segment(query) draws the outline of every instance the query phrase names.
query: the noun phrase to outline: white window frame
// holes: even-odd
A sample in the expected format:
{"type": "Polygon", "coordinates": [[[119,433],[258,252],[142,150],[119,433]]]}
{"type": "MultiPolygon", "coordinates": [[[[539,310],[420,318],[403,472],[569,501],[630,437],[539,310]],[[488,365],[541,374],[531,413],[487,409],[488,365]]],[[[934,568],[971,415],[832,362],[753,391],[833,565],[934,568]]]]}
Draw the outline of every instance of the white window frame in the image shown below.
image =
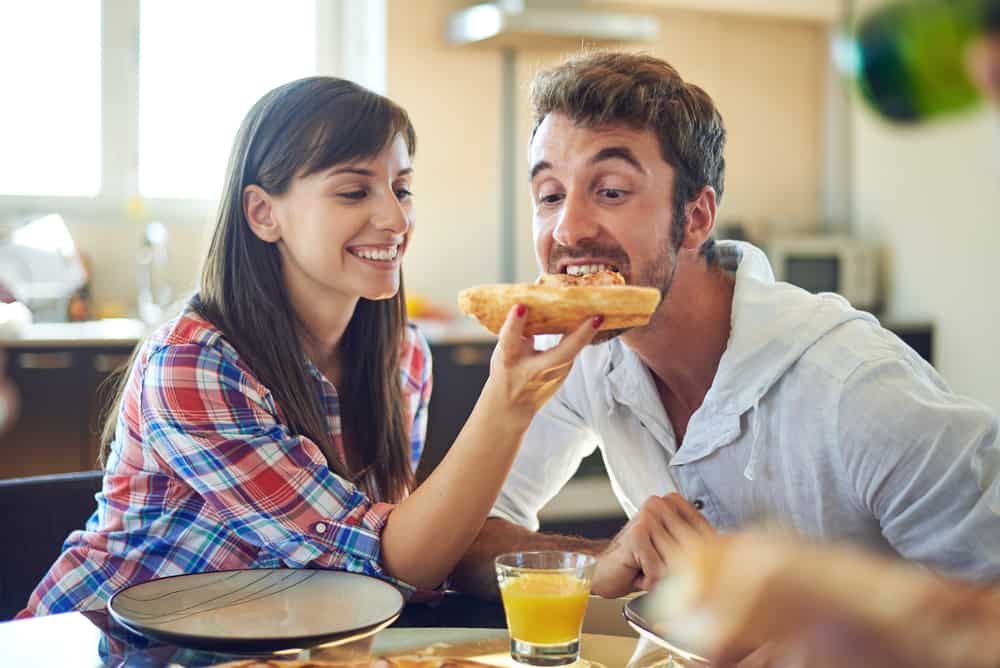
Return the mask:
{"type": "MultiPolygon", "coordinates": [[[[56,212],[73,221],[126,222],[128,201],[138,195],[139,125],[139,50],[140,0],[102,0],[101,14],[101,185],[98,194],[92,197],[45,195],[20,196],[0,194],[0,223],[29,219],[40,214],[56,212]]],[[[385,93],[386,71],[386,0],[316,0],[316,61],[318,74],[346,77],[381,93],[385,93]]],[[[201,224],[215,216],[216,200],[143,197],[145,212],[149,217],[170,222],[189,222],[201,224]]]]}

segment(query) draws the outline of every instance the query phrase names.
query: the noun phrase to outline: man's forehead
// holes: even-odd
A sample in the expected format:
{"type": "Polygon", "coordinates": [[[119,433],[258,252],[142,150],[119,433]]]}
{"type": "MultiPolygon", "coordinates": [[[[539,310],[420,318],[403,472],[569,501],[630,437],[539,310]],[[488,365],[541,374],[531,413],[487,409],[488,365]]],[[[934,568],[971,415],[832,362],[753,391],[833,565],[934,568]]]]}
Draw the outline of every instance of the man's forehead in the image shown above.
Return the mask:
{"type": "Polygon", "coordinates": [[[545,117],[538,127],[530,143],[528,152],[529,166],[543,162],[549,165],[564,161],[590,160],[602,151],[611,147],[623,147],[642,159],[653,161],[660,157],[659,140],[651,129],[639,128],[623,123],[610,123],[599,125],[580,124],[562,113],[552,113],[545,117]]]}

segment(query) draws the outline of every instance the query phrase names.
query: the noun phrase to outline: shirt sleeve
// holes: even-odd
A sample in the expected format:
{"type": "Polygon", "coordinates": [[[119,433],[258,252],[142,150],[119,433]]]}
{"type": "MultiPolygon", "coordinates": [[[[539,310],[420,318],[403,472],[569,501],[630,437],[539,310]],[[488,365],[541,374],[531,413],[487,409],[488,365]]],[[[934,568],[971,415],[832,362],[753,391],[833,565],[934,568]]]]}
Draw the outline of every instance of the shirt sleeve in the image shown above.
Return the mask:
{"type": "Polygon", "coordinates": [[[407,381],[415,385],[414,390],[416,394],[416,404],[413,414],[411,433],[411,463],[413,471],[417,471],[425,445],[428,419],[428,410],[432,389],[432,359],[430,347],[425,339],[415,327],[412,326],[412,351],[406,376],[407,381]]]}
{"type": "Polygon", "coordinates": [[[1000,579],[1000,426],[996,415],[976,401],[953,394],[931,368],[915,368],[915,362],[898,359],[867,363],[854,372],[845,386],[837,416],[847,471],[853,483],[860,503],[878,520],[884,537],[903,557],[920,561],[943,573],[979,581],[1000,579]]]}
{"type": "Polygon", "coordinates": [[[228,356],[214,347],[196,344],[170,345],[151,354],[141,388],[141,438],[159,459],[198,494],[239,541],[263,555],[275,556],[286,566],[332,568],[386,577],[380,563],[380,536],[393,505],[371,502],[357,487],[331,472],[318,446],[305,436],[293,434],[276,417],[277,411],[266,389],[228,356]]]}
{"type": "Polygon", "coordinates": [[[531,422],[511,470],[491,511],[490,516],[503,519],[536,532],[539,527],[538,513],[562,488],[576,472],[582,459],[593,452],[598,444],[598,437],[590,428],[582,416],[572,405],[570,397],[573,383],[583,381],[577,365],[561,389],[543,407],[531,422]]]}

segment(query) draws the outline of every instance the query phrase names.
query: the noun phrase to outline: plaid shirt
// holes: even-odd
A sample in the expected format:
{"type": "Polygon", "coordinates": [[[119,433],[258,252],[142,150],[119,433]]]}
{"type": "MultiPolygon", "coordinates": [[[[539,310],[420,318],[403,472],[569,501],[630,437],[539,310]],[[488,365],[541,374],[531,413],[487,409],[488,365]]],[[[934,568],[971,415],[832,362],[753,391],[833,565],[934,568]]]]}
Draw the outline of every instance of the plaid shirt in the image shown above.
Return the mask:
{"type": "MultiPolygon", "coordinates": [[[[330,471],[318,446],[308,438],[290,432],[272,396],[217,329],[189,307],[175,320],[158,330],[145,342],[130,373],[96,511],[83,529],[70,534],[59,557],[37,587],[19,617],[103,607],[114,592],[126,586],[154,578],[185,573],[242,568],[303,567],[339,569],[387,578],[380,563],[380,534],[394,506],[367,498],[357,487],[330,471]]],[[[400,360],[402,389],[411,422],[411,463],[415,471],[423,448],[431,383],[430,352],[425,340],[412,325],[407,328],[400,360]]],[[[337,389],[307,360],[307,366],[326,411],[330,436],[343,455],[337,389]]],[[[411,586],[393,581],[408,594],[411,586]]]]}

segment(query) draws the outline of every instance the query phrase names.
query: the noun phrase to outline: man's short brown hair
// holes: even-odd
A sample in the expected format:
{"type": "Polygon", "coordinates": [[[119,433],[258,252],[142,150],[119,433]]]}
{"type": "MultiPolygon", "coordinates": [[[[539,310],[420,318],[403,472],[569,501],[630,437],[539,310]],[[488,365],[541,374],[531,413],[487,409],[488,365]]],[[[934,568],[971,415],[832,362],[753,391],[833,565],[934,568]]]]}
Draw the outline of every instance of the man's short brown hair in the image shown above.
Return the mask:
{"type": "MultiPolygon", "coordinates": [[[[707,93],[697,86],[684,81],[675,69],[665,61],[648,55],[617,52],[594,52],[579,55],[553,68],[540,72],[531,83],[530,98],[534,123],[532,138],[545,117],[551,113],[562,113],[581,126],[594,127],[618,124],[652,130],[659,139],[662,157],[674,170],[672,243],[676,251],[684,237],[685,207],[706,185],[714,188],[718,202],[723,195],[725,166],[724,149],[726,135],[721,116],[707,93]]],[[[701,249],[711,263],[715,260],[714,241],[709,240],[701,249]]]]}

